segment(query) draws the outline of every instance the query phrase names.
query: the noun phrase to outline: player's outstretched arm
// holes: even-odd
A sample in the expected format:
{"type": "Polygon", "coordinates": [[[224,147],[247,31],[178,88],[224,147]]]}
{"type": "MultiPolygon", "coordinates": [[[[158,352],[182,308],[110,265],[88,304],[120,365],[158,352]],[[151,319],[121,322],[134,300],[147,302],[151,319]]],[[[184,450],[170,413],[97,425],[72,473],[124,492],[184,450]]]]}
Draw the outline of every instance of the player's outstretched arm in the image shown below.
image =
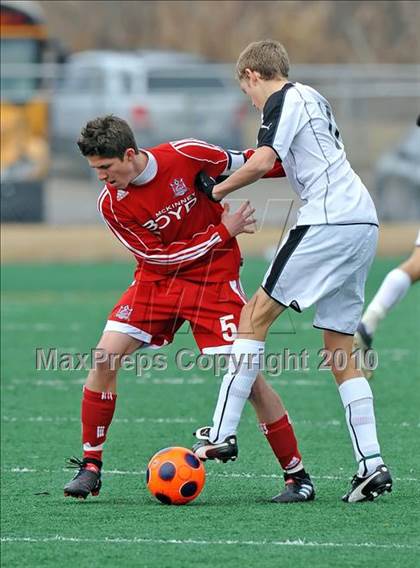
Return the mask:
{"type": "Polygon", "coordinates": [[[218,184],[208,176],[207,177],[197,178],[197,187],[205,193],[208,197],[214,201],[220,201],[226,196],[236,190],[256,181],[265,175],[273,169],[277,160],[277,156],[272,148],[264,146],[255,151],[246,163],[225,180],[218,184]]]}
{"type": "MultiPolygon", "coordinates": [[[[287,177],[285,172],[282,164],[279,158],[277,157],[275,162],[272,168],[266,173],[261,177],[266,178],[272,178],[287,177]]],[[[255,153],[257,149],[247,149],[242,152],[246,159],[246,161],[250,159],[255,153]]],[[[215,179],[219,183],[224,180],[215,179]]]]}
{"type": "MultiPolygon", "coordinates": [[[[230,150],[226,150],[218,146],[213,145],[201,140],[189,139],[171,142],[173,149],[184,157],[189,158],[192,164],[200,164],[200,173],[197,180],[196,185],[202,191],[212,200],[211,193],[213,185],[218,184],[225,180],[243,167],[251,159],[255,160],[254,155],[257,154],[259,162],[266,150],[247,149],[242,151],[230,150]],[[210,184],[212,186],[208,192],[206,189],[210,184]],[[201,181],[200,174],[203,173],[201,181]]],[[[281,162],[274,153],[274,160],[272,165],[264,170],[261,177],[284,177],[285,173],[281,162]]]]}

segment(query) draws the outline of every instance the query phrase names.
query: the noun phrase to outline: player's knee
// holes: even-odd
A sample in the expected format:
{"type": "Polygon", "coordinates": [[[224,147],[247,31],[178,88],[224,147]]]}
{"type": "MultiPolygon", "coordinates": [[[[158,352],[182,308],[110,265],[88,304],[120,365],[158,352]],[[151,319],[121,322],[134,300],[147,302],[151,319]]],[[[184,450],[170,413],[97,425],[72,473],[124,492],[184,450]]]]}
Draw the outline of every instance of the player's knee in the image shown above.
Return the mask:
{"type": "Polygon", "coordinates": [[[108,376],[106,377],[114,376],[118,370],[119,364],[121,358],[121,354],[110,349],[103,347],[98,346],[95,351],[93,359],[93,369],[96,374],[102,374],[108,376]]]}
{"type": "Polygon", "coordinates": [[[402,264],[401,264],[399,268],[407,273],[413,283],[420,280],[420,247],[417,246],[409,258],[402,264]]]}
{"type": "Polygon", "coordinates": [[[260,308],[260,307],[256,302],[251,300],[244,307],[241,314],[241,326],[242,330],[246,325],[250,330],[252,330],[269,327],[271,321],[266,312],[260,308]]]}
{"type": "Polygon", "coordinates": [[[416,262],[416,260],[411,258],[406,261],[406,262],[402,264],[400,268],[405,272],[408,274],[412,283],[417,282],[420,278],[420,262],[416,262]]]}
{"type": "Polygon", "coordinates": [[[242,309],[241,314],[241,320],[250,320],[251,317],[254,309],[255,309],[255,301],[252,299],[246,303],[242,309]]]}
{"type": "Polygon", "coordinates": [[[240,318],[240,329],[246,332],[248,332],[252,330],[252,317],[254,306],[252,305],[252,301],[245,304],[245,305],[242,309],[241,315],[240,318]]]}

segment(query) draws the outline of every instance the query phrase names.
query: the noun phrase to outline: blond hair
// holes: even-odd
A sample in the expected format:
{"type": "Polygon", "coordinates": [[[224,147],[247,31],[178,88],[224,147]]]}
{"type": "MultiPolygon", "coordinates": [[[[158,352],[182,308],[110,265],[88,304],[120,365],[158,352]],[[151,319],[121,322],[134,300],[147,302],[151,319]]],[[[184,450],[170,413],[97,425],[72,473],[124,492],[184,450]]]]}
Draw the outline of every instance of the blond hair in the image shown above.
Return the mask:
{"type": "Polygon", "coordinates": [[[258,72],[263,80],[268,80],[279,79],[288,77],[290,65],[287,51],[281,43],[274,40],[264,40],[250,43],[242,52],[239,57],[236,64],[236,76],[239,81],[245,78],[245,69],[258,72]]]}

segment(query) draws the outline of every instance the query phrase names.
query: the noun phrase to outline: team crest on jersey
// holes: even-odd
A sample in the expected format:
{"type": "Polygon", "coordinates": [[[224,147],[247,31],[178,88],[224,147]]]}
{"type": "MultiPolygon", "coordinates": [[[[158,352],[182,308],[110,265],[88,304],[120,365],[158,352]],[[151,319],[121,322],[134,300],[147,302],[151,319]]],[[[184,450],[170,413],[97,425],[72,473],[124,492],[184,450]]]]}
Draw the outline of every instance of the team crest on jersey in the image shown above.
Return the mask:
{"type": "Polygon", "coordinates": [[[133,310],[129,305],[123,305],[125,306],[121,306],[116,314],[115,318],[116,317],[121,320],[128,320],[133,310]]]}
{"type": "Polygon", "coordinates": [[[129,192],[127,191],[122,190],[118,190],[117,193],[117,201],[119,201],[123,199],[127,196],[129,192]]]}
{"type": "Polygon", "coordinates": [[[184,195],[188,190],[188,188],[182,178],[178,179],[174,179],[170,184],[170,186],[173,191],[175,197],[179,197],[184,195]]]}

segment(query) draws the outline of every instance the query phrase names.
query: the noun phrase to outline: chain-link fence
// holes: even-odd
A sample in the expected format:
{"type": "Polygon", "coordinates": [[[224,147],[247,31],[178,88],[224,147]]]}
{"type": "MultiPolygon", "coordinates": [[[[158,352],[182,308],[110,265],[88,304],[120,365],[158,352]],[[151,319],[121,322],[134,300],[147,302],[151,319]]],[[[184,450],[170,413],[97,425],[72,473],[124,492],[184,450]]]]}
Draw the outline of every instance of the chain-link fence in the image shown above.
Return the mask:
{"type": "MultiPolygon", "coordinates": [[[[2,66],[2,105],[13,90],[14,99],[31,80],[43,81],[50,108],[50,136],[51,162],[49,186],[49,198],[54,199],[54,186],[59,186],[63,178],[70,178],[84,186],[82,179],[89,177],[89,169],[78,155],[75,144],[76,132],[87,119],[105,113],[125,114],[126,119],[147,122],[148,114],[152,112],[157,127],[139,132],[139,145],[144,146],[173,138],[173,123],[177,123],[176,137],[193,137],[206,138],[209,142],[253,146],[260,119],[259,113],[252,109],[233,81],[233,65],[210,65],[196,61],[200,81],[189,75],[190,86],[177,79],[177,64],[174,58],[166,71],[151,76],[159,90],[147,89],[137,76],[128,63],[123,70],[114,64],[98,66],[94,76],[94,59],[91,66],[84,66],[83,73],[96,77],[95,81],[78,81],[77,74],[69,65],[27,65],[2,66]],[[235,117],[230,117],[231,136],[226,137],[228,118],[221,111],[221,92],[235,117]],[[79,85],[71,94],[65,84],[79,85]],[[224,90],[217,91],[217,80],[224,90]],[[207,132],[203,125],[205,120],[207,125],[207,132]],[[69,79],[70,69],[73,83],[69,79]]],[[[374,197],[381,218],[400,221],[420,219],[420,129],[414,125],[420,110],[420,65],[295,65],[292,69],[291,80],[309,84],[318,90],[330,101],[352,166],[362,177],[374,197]]],[[[9,130],[2,125],[3,135],[2,145],[8,145],[9,130]]],[[[103,58],[110,57],[110,52],[103,52],[103,58]]],[[[71,206],[66,214],[71,218],[71,206]]],[[[100,60],[102,52],[95,52],[100,60]]]]}

